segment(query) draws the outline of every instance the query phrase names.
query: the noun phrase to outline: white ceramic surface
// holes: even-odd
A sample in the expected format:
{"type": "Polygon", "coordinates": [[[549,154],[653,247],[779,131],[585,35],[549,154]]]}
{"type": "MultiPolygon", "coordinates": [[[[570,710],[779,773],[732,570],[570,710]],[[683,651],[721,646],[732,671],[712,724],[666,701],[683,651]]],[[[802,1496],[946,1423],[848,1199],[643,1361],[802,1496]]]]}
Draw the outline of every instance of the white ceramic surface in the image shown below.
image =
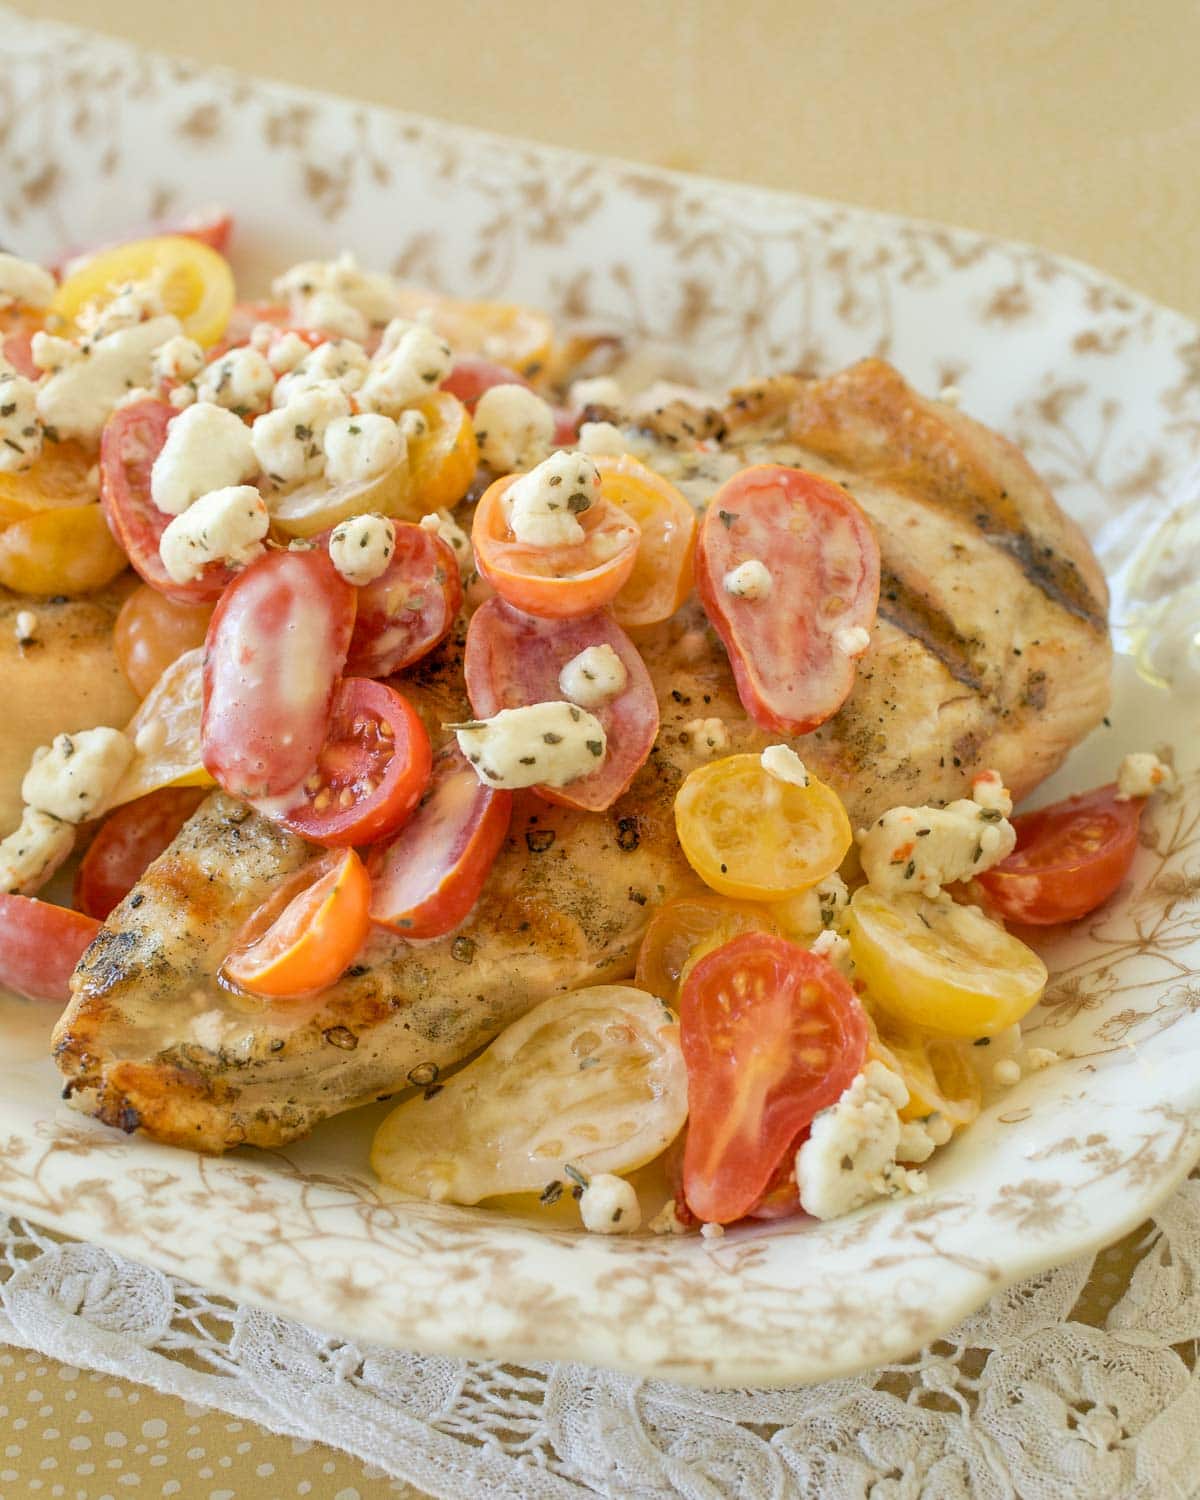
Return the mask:
{"type": "Polygon", "coordinates": [[[104,238],[144,219],[218,200],[238,214],[238,268],[251,283],[291,259],[353,247],[365,262],[451,289],[540,301],[567,323],[608,327],[677,352],[679,367],[714,383],[776,368],[830,369],[867,353],[884,355],[927,391],[956,382],[968,409],[1018,441],[1090,533],[1115,584],[1114,623],[1127,656],[1120,661],[1113,724],[1081,748],[1041,796],[1106,780],[1124,749],[1173,746],[1184,785],[1149,814],[1131,882],[1116,901],[1047,953],[1055,977],[1029,1028],[1071,1060],[1028,1078],[933,1164],[929,1194],[828,1224],[784,1222],[704,1240],[606,1240],[542,1231],[477,1210],[392,1202],[369,1177],[365,1154],[379,1110],[339,1118],[289,1151],[206,1160],[106,1130],[60,1104],[44,1008],[0,1001],[0,1204],[71,1235],[99,1241],[206,1286],[375,1343],[490,1357],[574,1359],[708,1385],[783,1384],[822,1379],[901,1356],[934,1337],[1004,1284],[1118,1236],[1150,1212],[1200,1155],[1200,672],[1200,478],[1200,335],[1193,325],[1086,268],[1032,249],[946,228],[561,153],[138,54],[120,45],[3,15],[0,116],[7,166],[0,185],[0,241],[36,256],[104,238]]]}

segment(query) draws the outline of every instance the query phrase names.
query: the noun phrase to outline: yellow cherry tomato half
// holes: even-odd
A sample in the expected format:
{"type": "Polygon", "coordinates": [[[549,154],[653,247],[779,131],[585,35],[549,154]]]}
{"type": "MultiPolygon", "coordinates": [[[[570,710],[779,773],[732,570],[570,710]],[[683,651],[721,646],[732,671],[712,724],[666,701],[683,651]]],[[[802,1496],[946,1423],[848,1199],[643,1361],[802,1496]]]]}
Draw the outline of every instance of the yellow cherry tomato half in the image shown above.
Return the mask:
{"type": "Polygon", "coordinates": [[[203,648],[197,647],[182,654],[165,669],[124,730],[135,745],[135,754],[109,805],[115,807],[165,786],[210,786],[215,784],[202,763],[200,732],[202,701],[203,648]]]}
{"type": "Polygon", "coordinates": [[[1019,1021],[1040,999],[1047,981],[1047,969],[1037,954],[976,908],[959,905],[947,897],[936,900],[914,895],[884,897],[867,886],[855,891],[848,913],[848,934],[858,975],[879,1007],[901,1022],[965,1039],[993,1035],[1019,1021]]]}
{"type": "Polygon", "coordinates": [[[158,276],[165,310],[179,317],[185,333],[206,347],[219,342],[233,309],[235,292],[233,273],[227,261],[216,251],[198,241],[185,236],[160,236],[120,245],[94,255],[60,285],[50,311],[72,326],[85,304],[107,302],[119,285],[158,276]]]}
{"type": "Polygon", "coordinates": [[[96,500],[99,485],[90,477],[96,465],[96,455],[75,441],[46,444],[41,457],[28,469],[13,473],[0,473],[0,528],[47,509],[63,506],[77,506],[96,500]]]}
{"type": "Polygon", "coordinates": [[[331,486],[325,479],[313,480],[270,500],[272,526],[287,538],[311,538],[359,514],[372,513],[388,516],[399,516],[404,512],[409,486],[408,459],[402,455],[393,465],[382,473],[364,480],[355,480],[331,486]]]}
{"type": "Polygon", "coordinates": [[[452,509],[466,493],[474,477],[479,461],[478,446],[470,413],[461,401],[449,392],[442,391],[414,405],[412,409],[425,419],[428,428],[421,436],[411,439],[408,447],[409,481],[408,497],[402,513],[405,519],[416,520],[439,509],[452,509]]]}
{"type": "Polygon", "coordinates": [[[924,1120],[933,1114],[940,1114],[951,1128],[956,1130],[972,1122],[980,1111],[982,1094],[981,1081],[971,1056],[972,1048],[970,1043],[903,1025],[886,1018],[882,1027],[873,1027],[867,1057],[879,1061],[901,1077],[909,1091],[909,1102],[899,1111],[903,1120],[924,1120]]]}
{"type": "Polygon", "coordinates": [[[554,337],[554,325],[550,318],[538,310],[519,304],[454,299],[419,287],[406,287],[400,293],[402,315],[413,319],[423,314],[457,354],[480,354],[530,379],[544,372],[549,361],[554,337]]]}
{"type": "Polygon", "coordinates": [[[779,932],[768,910],[761,906],[701,891],[665,902],[656,912],[646,932],[639,950],[635,979],[636,986],[674,1005],[691,966],[708,952],[747,931],[779,932]]]}
{"type": "Polygon", "coordinates": [[[651,625],[669,618],[683,603],[693,587],[693,559],[697,530],[696,514],[689,502],[674,486],[629,455],[617,457],[600,456],[595,459],[604,497],[624,510],[640,527],[641,537],[632,573],[612,602],[613,614],[623,627],[651,625]]]}
{"type": "Polygon", "coordinates": [[[83,594],[100,588],[116,578],[128,566],[126,555],[112,538],[99,503],[69,505],[41,511],[8,525],[0,533],[0,584],[14,591],[43,596],[83,594]]]}
{"type": "Polygon", "coordinates": [[[143,583],[126,599],[119,612],[114,627],[113,644],[121,670],[139,697],[146,697],[168,666],[186,652],[203,644],[214,606],[181,604],[167,598],[157,590],[143,583]]]}
{"type": "Polygon", "coordinates": [[[731,755],[691,771],[675,799],[676,830],[685,855],[698,876],[717,893],[749,900],[780,901],[813,886],[837,869],[852,844],[852,831],[846,812],[833,790],[813,776],[805,788],[774,776],[764,769],[758,754],[731,755]]]}

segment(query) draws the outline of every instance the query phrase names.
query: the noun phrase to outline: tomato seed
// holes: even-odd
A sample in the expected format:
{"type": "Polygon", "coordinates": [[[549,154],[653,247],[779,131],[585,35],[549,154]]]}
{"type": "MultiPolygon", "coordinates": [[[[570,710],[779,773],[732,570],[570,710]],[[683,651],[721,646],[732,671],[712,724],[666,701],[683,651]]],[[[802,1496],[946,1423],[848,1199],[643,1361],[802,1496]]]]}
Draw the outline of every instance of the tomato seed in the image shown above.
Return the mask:
{"type": "Polygon", "coordinates": [[[390,739],[394,737],[394,730],[389,721],[383,720],[379,722],[378,731],[381,736],[386,739],[390,739]]]}
{"type": "Polygon", "coordinates": [[[314,799],[313,805],[315,812],[322,812],[328,807],[332,799],[331,792],[327,789],[323,789],[318,793],[314,799]]]}
{"type": "Polygon", "coordinates": [[[343,809],[347,809],[351,807],[355,800],[355,795],[352,789],[348,787],[342,790],[339,797],[339,804],[343,809]]]}

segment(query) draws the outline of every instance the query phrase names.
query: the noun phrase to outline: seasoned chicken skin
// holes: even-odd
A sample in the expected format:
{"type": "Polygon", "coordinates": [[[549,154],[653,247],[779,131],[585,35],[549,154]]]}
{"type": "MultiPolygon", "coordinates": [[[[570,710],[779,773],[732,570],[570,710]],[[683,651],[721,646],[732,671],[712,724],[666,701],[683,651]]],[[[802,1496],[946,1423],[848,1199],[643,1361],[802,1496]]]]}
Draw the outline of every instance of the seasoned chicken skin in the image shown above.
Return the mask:
{"type": "MultiPolygon", "coordinates": [[[[662,724],[655,750],[627,793],[604,815],[581,814],[519,794],[510,835],[472,916],[455,935],[417,946],[379,931],[338,986],[312,1001],[264,1004],[224,987],[215,976],[237,930],[275,884],[312,855],[305,844],[222,794],[209,799],[113,914],[77,969],[73,998],[55,1031],[54,1052],[76,1105],[112,1124],[212,1153],[246,1142],[270,1147],[303,1135],[324,1117],[401,1089],[414,1067],[460,1060],[549,993],[628,976],[648,920],[661,900],[695,884],[675,840],[672,799],[685,774],[712,753],[691,724],[721,719],[730,753],[771,743],[741,711],[723,649],[693,600],[670,621],[637,634],[659,696],[662,724]]],[[[945,801],[964,794],[977,771],[994,766],[1019,797],[1048,775],[1107,710],[1110,660],[1104,580],[1082,535],[1012,445],[956,411],[921,399],[889,366],[870,360],[828,380],[775,379],[737,393],[726,412],[651,417],[652,462],[703,504],[724,477],[751,462],[797,463],[844,483],[869,515],[879,538],[884,567],[879,617],[850,698],[833,720],[793,743],[805,762],[838,790],[857,824],[895,804],[945,801]],[[720,434],[720,452],[698,447],[693,434],[720,434]]],[[[464,714],[460,630],[431,657],[399,678],[436,739],[464,714]]]]}

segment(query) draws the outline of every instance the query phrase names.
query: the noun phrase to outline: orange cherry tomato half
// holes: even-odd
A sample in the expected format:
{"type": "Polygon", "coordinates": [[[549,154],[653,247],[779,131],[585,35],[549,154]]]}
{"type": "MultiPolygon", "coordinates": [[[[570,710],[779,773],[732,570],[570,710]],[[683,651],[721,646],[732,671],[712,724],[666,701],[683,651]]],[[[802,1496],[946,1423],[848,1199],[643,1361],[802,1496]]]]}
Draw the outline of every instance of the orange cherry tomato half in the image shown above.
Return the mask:
{"type": "Polygon", "coordinates": [[[669,618],[685,601],[693,586],[693,558],[697,529],[696,512],[682,494],[671,484],[632,457],[627,455],[616,457],[601,456],[595,459],[604,497],[617,505],[638,525],[641,535],[633,572],[612,601],[613,613],[624,627],[651,625],[669,618]]]}
{"type": "Polygon", "coordinates": [[[746,931],[777,931],[775,924],[767,907],[707,892],[672,898],[657,909],[642,940],[636,965],[635,984],[673,1006],[677,1005],[680,990],[694,959],[746,931]]]}
{"type": "Polygon", "coordinates": [[[159,679],[163,671],[188,651],[203,645],[213,610],[209,604],[190,605],[173,602],[148,585],[141,585],[126,599],[119,612],[114,627],[114,648],[122,671],[138,696],[144,698],[159,679]]]}
{"type": "Polygon", "coordinates": [[[696,587],[709,619],[728,651],[740,699],[750,717],[763,729],[795,736],[813,730],[837,712],[853,687],[857,659],[867,646],[846,647],[842,632],[870,628],[876,616],[880,574],[879,550],[870,522],[851,496],[837,484],[805,471],[778,465],[756,465],[740,471],[717,492],[705,513],[696,550],[696,587]],[[757,598],[732,594],[725,586],[726,575],[751,560],[763,564],[770,577],[769,593],[757,598]]]}
{"type": "Polygon", "coordinates": [[[689,1208],[703,1221],[729,1223],[746,1215],[763,1197],[784,1158],[818,1111],[834,1103],[862,1067],[869,1039],[868,1017],[850,985],[827,960],[770,933],[744,933],[705,956],[692,968],[681,995],[681,1044],[688,1074],[689,1123],[684,1158],[684,1190],[689,1208]]]}
{"type": "Polygon", "coordinates": [[[1005,918],[1035,926],[1074,921],[1098,907],[1116,891],[1128,873],[1137,845],[1144,800],[1116,801],[1116,786],[1111,784],[1012,819],[1018,839],[1013,854],[977,877],[992,907],[1005,918]]]}
{"type": "Polygon", "coordinates": [[[323,549],[269,553],[252,562],[226,589],[208,627],[204,657],[201,743],[205,768],[225,791],[234,796],[261,797],[290,793],[310,774],[325,743],[333,705],[351,641],[356,610],[356,591],[338,572],[323,549]]]}
{"type": "Polygon", "coordinates": [[[396,522],[393,551],[385,571],[370,583],[359,587],[356,620],[346,671],[358,677],[387,677],[426,656],[449,634],[462,603],[463,589],[457,561],[450,546],[437,535],[410,523],[396,522]]]}
{"type": "Polygon", "coordinates": [[[209,791],[203,788],[165,787],[119,807],[105,819],[80,864],[74,887],[75,906],[89,916],[102,920],[125,898],[141,878],[148,866],[166,849],[209,791]]]}
{"type": "Polygon", "coordinates": [[[353,676],[340,682],[334,697],[327,735],[313,771],[304,782],[302,802],[277,815],[280,822],[310,841],[330,846],[365,845],[387,837],[406,823],[416,809],[429,782],[432,766],[432,753],[427,732],[411,703],[387,684],[353,676]]]}
{"type": "Polygon", "coordinates": [[[95,500],[97,496],[91,472],[95,466],[95,452],[72,440],[46,445],[41,456],[29,469],[11,473],[0,473],[0,525],[60,506],[78,506],[95,500]]]}
{"type": "Polygon", "coordinates": [[[469,409],[449,391],[441,390],[411,407],[426,421],[428,430],[408,442],[408,496],[404,513],[419,516],[441,509],[452,509],[466,494],[475,476],[479,461],[478,445],[469,409]]]}
{"type": "Polygon", "coordinates": [[[99,504],[91,503],[43,509],[0,530],[0,584],[14,591],[44,596],[68,595],[93,591],[113,581],[127,566],[127,557],[114,540],[99,504]]]}
{"type": "Polygon", "coordinates": [[[69,982],[79,960],[101,926],[93,917],[34,898],[0,893],[0,989],[9,989],[28,998],[65,1004],[70,997],[69,982]]]}
{"type": "Polygon", "coordinates": [[[160,511],[151,500],[151,467],[165,443],[168,425],[177,413],[170,405],[152,398],[117,410],[106,423],[101,438],[101,502],[110,531],[144,581],[171,600],[182,603],[214,603],[235,574],[222,563],[210,563],[195,580],[178,585],[169,577],[159,555],[159,541],[172,517],[160,511]]]}
{"type": "Polygon", "coordinates": [[[282,884],[252,917],[239,936],[221,971],[225,979],[259,997],[278,999],[297,998],[320,992],[336,982],[355,958],[369,934],[370,882],[361,859],[352,849],[325,854],[282,884]]]}
{"type": "Polygon", "coordinates": [[[494,482],[480,499],[473,522],[472,537],[479,572],[503,599],[530,614],[550,618],[567,618],[592,613],[610,602],[630,578],[637,560],[640,531],[624,510],[603,497],[576,517],[586,534],[581,542],[555,547],[533,546],[516,541],[509,528],[503,498],[518,476],[507,476],[494,482]]]}
{"type": "Polygon", "coordinates": [[[455,744],[444,747],[435,760],[430,788],[416,813],[390,843],[376,847],[367,861],[372,880],[372,920],[408,939],[429,939],[441,936],[458,926],[471,912],[508,832],[513,802],[512,793],[482,784],[455,744]]]}

